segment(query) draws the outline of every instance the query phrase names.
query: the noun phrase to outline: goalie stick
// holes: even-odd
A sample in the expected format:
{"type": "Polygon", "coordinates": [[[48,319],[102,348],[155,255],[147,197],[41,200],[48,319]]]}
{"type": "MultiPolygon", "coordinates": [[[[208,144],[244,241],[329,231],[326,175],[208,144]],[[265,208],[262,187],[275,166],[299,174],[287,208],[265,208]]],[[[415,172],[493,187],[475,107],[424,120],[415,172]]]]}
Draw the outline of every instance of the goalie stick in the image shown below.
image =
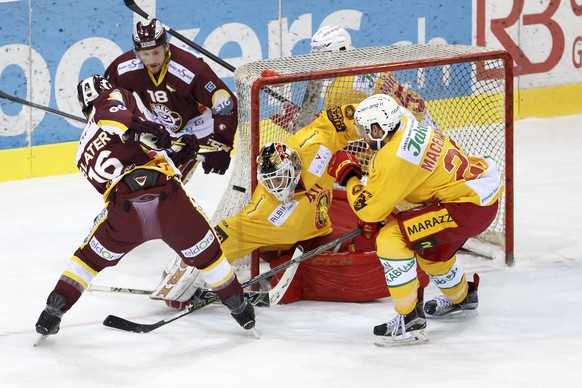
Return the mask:
{"type": "Polygon", "coordinates": [[[13,96],[9,95],[0,89],[0,98],[2,98],[24,105],[43,110],[50,113],[60,116],[75,120],[80,122],[87,123],[87,120],[78,116],[77,116],[48,107],[41,105],[13,96]]]}
{"type": "MultiPolygon", "coordinates": [[[[276,304],[281,300],[294,277],[297,270],[298,264],[296,264],[287,269],[282,276],[277,284],[270,291],[255,291],[245,292],[244,295],[248,302],[257,307],[269,307],[276,304]]],[[[106,286],[90,284],[86,291],[93,292],[104,292],[130,294],[139,295],[151,295],[155,290],[150,290],[130,288],[106,286]]],[[[212,291],[206,290],[200,290],[194,295],[197,299],[206,300],[211,296],[215,294],[212,291]]],[[[291,260],[293,260],[301,256],[304,252],[302,247],[298,246],[295,250],[291,260]]]]}
{"type": "MultiPolygon", "coordinates": [[[[184,310],[170,317],[161,320],[152,324],[142,324],[130,321],[114,315],[110,315],[104,319],[103,325],[121,330],[138,333],[147,333],[165,325],[204,307],[205,306],[218,300],[217,296],[213,295],[207,299],[196,303],[184,310]]],[[[348,233],[299,256],[268,271],[254,277],[240,286],[245,288],[268,278],[281,271],[308,259],[332,248],[338,244],[351,238],[361,233],[363,229],[359,228],[348,233]]]]}

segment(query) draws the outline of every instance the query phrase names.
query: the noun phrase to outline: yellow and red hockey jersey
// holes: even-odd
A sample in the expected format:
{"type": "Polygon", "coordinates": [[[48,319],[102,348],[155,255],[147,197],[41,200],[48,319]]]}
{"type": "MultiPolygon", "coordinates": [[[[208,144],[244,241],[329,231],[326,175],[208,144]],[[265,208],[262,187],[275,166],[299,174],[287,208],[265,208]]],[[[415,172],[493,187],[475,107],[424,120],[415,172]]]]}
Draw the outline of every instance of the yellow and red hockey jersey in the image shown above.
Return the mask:
{"type": "Polygon", "coordinates": [[[296,151],[302,159],[301,179],[294,195],[294,201],[287,205],[281,203],[261,185],[257,186],[253,193],[250,204],[236,215],[222,221],[215,227],[217,234],[222,241],[222,249],[230,262],[245,256],[255,249],[273,250],[287,249],[297,242],[328,234],[332,232],[328,212],[331,204],[334,178],[327,174],[327,165],[333,154],[347,145],[349,141],[358,140],[353,119],[356,105],[345,105],[335,107],[322,112],[312,123],[285,139],[284,143],[296,151]]]}
{"type": "Polygon", "coordinates": [[[352,207],[360,219],[367,222],[376,222],[384,220],[403,199],[414,204],[423,204],[436,201],[446,203],[471,203],[481,206],[489,206],[496,202],[504,191],[504,175],[492,159],[469,156],[450,138],[415,120],[402,118],[400,127],[389,141],[376,153],[369,166],[367,186],[355,177],[351,178],[347,183],[348,199],[352,207]]]}

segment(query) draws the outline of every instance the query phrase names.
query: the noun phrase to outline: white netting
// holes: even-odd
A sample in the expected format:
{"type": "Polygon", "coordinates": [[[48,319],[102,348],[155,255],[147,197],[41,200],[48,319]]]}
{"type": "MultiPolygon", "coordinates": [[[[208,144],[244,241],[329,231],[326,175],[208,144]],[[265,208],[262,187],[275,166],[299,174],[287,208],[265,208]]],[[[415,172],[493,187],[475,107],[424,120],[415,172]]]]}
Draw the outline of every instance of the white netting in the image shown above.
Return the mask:
{"type": "MultiPolygon", "coordinates": [[[[240,66],[234,74],[239,103],[239,126],[231,181],[213,217],[213,224],[238,212],[249,202],[252,189],[251,178],[255,173],[253,161],[261,147],[268,142],[280,141],[312,120],[316,113],[333,105],[358,102],[371,94],[380,93],[390,94],[422,121],[439,129],[452,138],[470,154],[492,157],[503,170],[507,167],[506,143],[511,124],[507,122],[506,111],[513,108],[507,95],[512,95],[512,90],[506,90],[506,55],[481,47],[454,45],[408,45],[357,49],[335,53],[324,53],[259,61],[240,66]],[[244,193],[236,188],[244,188],[244,193]]],[[[506,230],[506,214],[504,194],[496,220],[479,239],[496,246],[504,253],[506,230]]],[[[357,155],[365,169],[372,153],[356,142],[347,148],[357,155]]]]}

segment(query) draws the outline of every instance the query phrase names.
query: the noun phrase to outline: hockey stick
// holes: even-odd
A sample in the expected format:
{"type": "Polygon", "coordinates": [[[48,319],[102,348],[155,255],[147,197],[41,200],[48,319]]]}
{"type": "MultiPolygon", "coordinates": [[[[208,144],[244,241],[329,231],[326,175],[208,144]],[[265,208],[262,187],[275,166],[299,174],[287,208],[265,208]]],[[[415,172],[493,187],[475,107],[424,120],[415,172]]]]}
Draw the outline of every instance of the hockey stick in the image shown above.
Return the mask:
{"type": "MultiPolygon", "coordinates": [[[[269,307],[276,304],[281,300],[294,277],[297,270],[298,264],[287,269],[282,276],[277,284],[270,291],[251,291],[243,293],[248,302],[258,307],[269,307]]],[[[86,291],[93,292],[101,292],[118,293],[140,295],[149,295],[154,294],[155,290],[136,289],[132,288],[116,287],[90,284],[86,291]]],[[[214,292],[207,290],[200,290],[200,292],[194,294],[197,299],[207,299],[214,292]]],[[[304,252],[302,246],[297,246],[291,259],[291,261],[301,256],[304,252]]]]}
{"type": "Polygon", "coordinates": [[[48,107],[43,106],[20,98],[9,95],[1,90],[0,91],[0,98],[2,98],[28,106],[35,108],[40,109],[53,114],[71,119],[81,122],[86,123],[87,121],[86,119],[70,114],[48,107]]]}
{"type": "MultiPolygon", "coordinates": [[[[164,24],[169,34],[173,36],[190,47],[195,49],[226,69],[234,73],[236,68],[227,62],[202,47],[178,32],[174,30],[167,25],[164,24]]],[[[136,4],[134,0],[124,0],[125,5],[132,11],[147,20],[149,20],[149,15],[136,4]]],[[[274,98],[281,102],[293,103],[291,101],[268,87],[262,87],[261,89],[274,98]]]]}
{"type": "MultiPolygon", "coordinates": [[[[207,299],[196,303],[190,306],[186,309],[170,317],[161,320],[152,324],[141,324],[124,319],[114,315],[110,315],[104,319],[103,325],[121,330],[139,333],[147,333],[185,316],[205,306],[218,300],[217,296],[213,295],[207,299]]],[[[353,237],[361,233],[363,229],[359,228],[350,232],[316,248],[298,257],[280,265],[268,271],[258,275],[248,281],[243,283],[241,287],[245,288],[257,283],[268,278],[281,271],[330,249],[335,247],[336,245],[353,237]]]]}

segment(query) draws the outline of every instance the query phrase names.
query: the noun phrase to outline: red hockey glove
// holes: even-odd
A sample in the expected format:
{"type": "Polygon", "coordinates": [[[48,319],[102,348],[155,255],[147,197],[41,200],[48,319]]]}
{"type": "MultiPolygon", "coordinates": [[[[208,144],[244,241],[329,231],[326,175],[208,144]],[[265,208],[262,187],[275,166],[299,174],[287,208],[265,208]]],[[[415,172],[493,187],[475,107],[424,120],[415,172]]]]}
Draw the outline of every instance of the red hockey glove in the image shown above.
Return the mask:
{"type": "Polygon", "coordinates": [[[140,142],[146,147],[159,150],[171,147],[171,140],[168,132],[163,125],[152,122],[136,115],[132,115],[132,121],[130,125],[130,128],[132,132],[140,136],[140,142]]]}
{"type": "Polygon", "coordinates": [[[332,157],[328,165],[328,169],[327,170],[328,174],[335,178],[337,182],[340,186],[345,186],[347,182],[352,176],[356,176],[361,179],[363,172],[356,157],[352,154],[344,151],[337,151],[332,157]]]}
{"type": "Polygon", "coordinates": [[[358,227],[362,228],[362,234],[355,236],[353,240],[354,250],[358,252],[372,252],[376,250],[376,237],[378,233],[379,223],[369,223],[359,220],[358,223],[358,227]]]}

